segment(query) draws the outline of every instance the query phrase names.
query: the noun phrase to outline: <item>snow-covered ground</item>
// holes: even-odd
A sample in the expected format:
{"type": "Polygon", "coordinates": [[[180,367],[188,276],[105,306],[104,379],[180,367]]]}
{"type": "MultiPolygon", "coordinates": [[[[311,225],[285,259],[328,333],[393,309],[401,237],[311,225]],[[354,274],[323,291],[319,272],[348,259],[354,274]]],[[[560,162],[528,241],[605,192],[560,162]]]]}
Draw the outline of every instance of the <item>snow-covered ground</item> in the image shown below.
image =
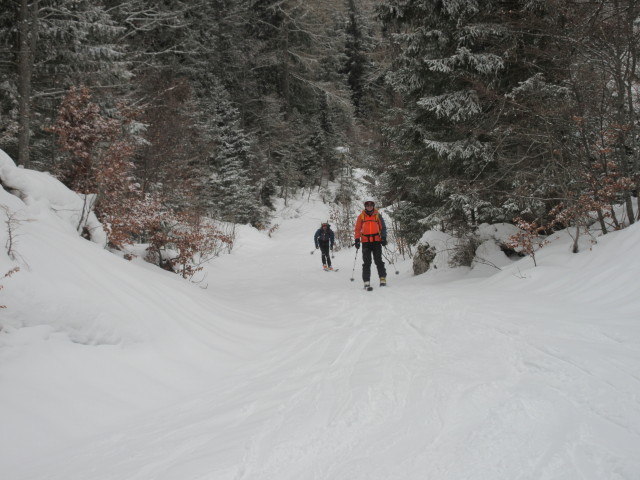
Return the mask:
{"type": "MultiPolygon", "coordinates": [[[[68,218],[47,203],[49,180],[34,172],[22,172],[0,157],[0,177],[22,181],[25,190],[38,183],[40,201],[25,197],[24,202],[0,188],[0,204],[18,213],[14,262],[0,251],[0,276],[17,264],[22,270],[0,281],[0,327],[0,477],[4,480],[517,480],[638,480],[640,471],[640,225],[608,235],[576,255],[569,253],[570,239],[561,235],[536,255],[537,268],[528,257],[485,275],[441,269],[415,278],[408,260],[389,267],[389,288],[362,291],[360,258],[352,248],[334,253],[337,272],[323,272],[318,252],[313,252],[313,233],[328,215],[329,205],[304,197],[279,208],[278,227],[272,236],[242,226],[233,252],[212,261],[203,282],[197,285],[141,262],[128,262],[77,236],[68,218]]],[[[0,245],[5,245],[6,231],[0,227],[0,245]]]]}

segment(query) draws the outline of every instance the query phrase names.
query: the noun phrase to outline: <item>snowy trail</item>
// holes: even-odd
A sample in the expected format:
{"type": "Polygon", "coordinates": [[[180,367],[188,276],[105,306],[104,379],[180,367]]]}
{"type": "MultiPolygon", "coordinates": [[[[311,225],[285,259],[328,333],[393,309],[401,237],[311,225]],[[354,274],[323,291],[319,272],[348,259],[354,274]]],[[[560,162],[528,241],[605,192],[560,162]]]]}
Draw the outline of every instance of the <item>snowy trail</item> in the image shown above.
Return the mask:
{"type": "MultiPolygon", "coordinates": [[[[638,461],[631,459],[640,434],[637,426],[623,426],[588,398],[593,386],[584,384],[584,398],[568,398],[564,383],[582,384],[596,382],[595,389],[605,388],[609,381],[544,349],[521,333],[517,323],[507,324],[465,315],[463,308],[444,314],[442,306],[430,298],[424,299],[425,315],[418,317],[414,308],[401,309],[404,302],[390,303],[391,289],[372,302],[378,315],[346,309],[316,326],[312,336],[292,337],[251,376],[245,373],[229,385],[202,392],[201,398],[181,407],[178,417],[173,410],[147,420],[145,427],[132,430],[106,444],[90,446],[70,468],[62,467],[51,479],[85,478],[90,465],[100,458],[113,455],[111,472],[92,472],[93,478],[134,478],[297,479],[301,478],[414,479],[444,475],[448,478],[507,479],[513,474],[510,465],[520,463],[524,478],[552,478],[561,471],[565,478],[604,478],[612,465],[620,465],[620,478],[632,479],[638,461]],[[616,446],[629,454],[626,458],[602,452],[592,432],[578,428],[582,416],[595,417],[605,431],[627,429],[629,444],[616,446]],[[588,459],[574,457],[576,451],[585,455],[591,450],[603,464],[594,464],[593,472],[579,469],[588,459]],[[139,448],[138,456],[122,464],[126,449],[117,446],[125,443],[139,448]],[[467,335],[461,335],[458,321],[467,323],[467,335]],[[487,344],[484,352],[473,351],[479,341],[487,344]],[[532,386],[543,382],[544,397],[532,386]],[[573,426],[575,433],[565,438],[562,434],[573,426]]],[[[639,409],[632,392],[625,398],[621,396],[621,413],[639,409]]],[[[412,294],[406,290],[405,295],[393,294],[397,300],[407,300],[412,294]]]]}
{"type": "Polygon", "coordinates": [[[637,480],[640,469],[637,447],[640,443],[640,332],[627,321],[602,322],[606,306],[577,306],[569,316],[561,300],[511,289],[508,304],[502,304],[505,292],[475,281],[459,286],[428,284],[404,271],[396,277],[389,268],[389,288],[365,292],[361,288],[359,256],[355,272],[356,282],[350,282],[354,250],[335,252],[337,273],[322,272],[317,252],[311,255],[313,232],[319,223],[302,202],[297,215],[282,224],[271,240],[256,236],[255,241],[216,261],[206,280],[223,313],[263,333],[252,358],[244,358],[226,372],[215,371],[192,397],[140,417],[138,421],[98,432],[70,450],[58,451],[16,471],[11,480],[367,480],[546,480],[637,480]]]}
{"type": "MultiPolygon", "coordinates": [[[[530,301],[526,292],[521,300],[525,318],[558,319],[559,327],[570,326],[569,335],[544,334],[535,329],[549,327],[547,321],[537,327],[518,320],[517,311],[495,316],[496,294],[490,291],[460,299],[460,290],[414,286],[409,280],[385,290],[376,290],[371,298],[359,291],[359,261],[355,289],[347,284],[314,286],[337,307],[325,320],[336,325],[333,329],[314,330],[313,335],[304,336],[291,349],[290,367],[274,362],[277,371],[285,371],[319,356],[312,376],[309,371],[300,374],[298,396],[307,398],[285,407],[291,427],[280,421],[268,433],[261,431],[261,442],[252,444],[253,451],[262,449],[267,460],[258,461],[260,453],[252,453],[243,468],[243,478],[296,478],[314,471],[314,478],[424,478],[425,474],[455,478],[512,478],[512,465],[521,465],[522,478],[551,478],[563,471],[563,478],[605,478],[613,465],[620,478],[634,478],[640,463],[634,459],[633,446],[639,442],[637,386],[612,385],[605,373],[579,363],[589,363],[592,332],[575,339],[575,324],[585,324],[585,308],[576,309],[575,317],[559,321],[555,312],[565,311],[553,301],[530,301]],[[583,425],[585,418],[602,425],[602,431],[624,437],[610,450],[599,445],[598,434],[583,425]],[[320,417],[315,433],[309,433],[307,416],[312,412],[312,418],[320,417]],[[592,391],[617,401],[599,405],[592,391]],[[295,437],[295,425],[306,424],[305,433],[295,437]],[[573,434],[562,436],[567,428],[573,434]]],[[[307,309],[324,312],[323,302],[304,297],[307,309]]],[[[597,358],[618,358],[618,346],[614,343],[597,358]]],[[[637,369],[640,360],[636,351],[629,347],[626,352],[637,369]]],[[[590,312],[595,329],[606,312],[590,312]]],[[[636,380],[635,372],[622,370],[622,376],[636,380]]]]}

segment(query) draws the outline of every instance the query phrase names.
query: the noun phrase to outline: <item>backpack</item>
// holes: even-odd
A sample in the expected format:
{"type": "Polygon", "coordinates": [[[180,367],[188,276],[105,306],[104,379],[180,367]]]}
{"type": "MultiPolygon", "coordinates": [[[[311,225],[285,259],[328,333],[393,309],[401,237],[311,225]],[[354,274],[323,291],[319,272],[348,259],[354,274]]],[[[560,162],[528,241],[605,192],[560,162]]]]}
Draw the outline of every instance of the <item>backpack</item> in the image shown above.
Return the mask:
{"type": "Polygon", "coordinates": [[[359,219],[361,223],[361,236],[364,237],[362,241],[381,241],[382,227],[379,214],[377,210],[376,210],[373,215],[368,215],[363,211],[360,215],[359,219]]]}

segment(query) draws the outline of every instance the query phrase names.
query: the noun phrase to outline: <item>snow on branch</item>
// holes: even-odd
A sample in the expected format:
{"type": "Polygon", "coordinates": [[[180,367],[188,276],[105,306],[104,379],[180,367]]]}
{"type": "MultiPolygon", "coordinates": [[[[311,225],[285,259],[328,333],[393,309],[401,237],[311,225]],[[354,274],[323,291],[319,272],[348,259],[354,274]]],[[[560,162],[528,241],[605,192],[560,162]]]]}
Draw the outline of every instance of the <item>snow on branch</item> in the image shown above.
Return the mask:
{"type": "Polygon", "coordinates": [[[450,160],[463,159],[467,159],[480,156],[485,156],[485,149],[482,144],[474,140],[463,140],[450,142],[446,142],[431,140],[424,140],[427,147],[432,149],[440,156],[450,160]]]}
{"type": "Polygon", "coordinates": [[[481,112],[481,108],[476,91],[466,90],[464,91],[459,91],[431,97],[425,97],[418,100],[417,105],[427,110],[432,112],[439,118],[446,118],[455,121],[461,121],[466,120],[481,112]]]}
{"type": "Polygon", "coordinates": [[[457,17],[463,14],[468,15],[472,15],[477,14],[480,10],[477,1],[473,0],[444,0],[442,3],[442,7],[448,15],[457,17]]]}
{"type": "Polygon", "coordinates": [[[461,28],[459,40],[460,44],[472,44],[478,40],[486,39],[492,37],[505,37],[509,32],[505,26],[496,24],[471,24],[461,28]]]}
{"type": "Polygon", "coordinates": [[[425,60],[426,66],[434,72],[447,73],[451,73],[460,67],[467,66],[481,74],[492,74],[503,68],[504,64],[503,59],[494,54],[485,54],[473,53],[468,48],[462,47],[457,50],[455,54],[449,57],[440,59],[429,59],[425,60]]]}
{"type": "Polygon", "coordinates": [[[553,99],[564,99],[572,97],[570,89],[566,87],[548,83],[542,73],[537,73],[523,82],[519,82],[518,86],[513,89],[506,97],[513,100],[530,97],[534,94],[542,98],[553,99]]]}

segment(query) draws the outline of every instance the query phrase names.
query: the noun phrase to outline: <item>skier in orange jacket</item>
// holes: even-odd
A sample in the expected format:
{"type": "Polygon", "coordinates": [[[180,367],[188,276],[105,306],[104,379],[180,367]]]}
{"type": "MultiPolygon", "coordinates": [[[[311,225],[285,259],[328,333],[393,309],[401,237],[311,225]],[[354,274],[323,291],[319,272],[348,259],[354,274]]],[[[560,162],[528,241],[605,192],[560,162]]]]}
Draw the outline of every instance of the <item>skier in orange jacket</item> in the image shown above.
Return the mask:
{"type": "Polygon", "coordinates": [[[375,263],[380,280],[380,286],[386,286],[386,271],[384,263],[382,259],[382,247],[387,244],[386,236],[387,234],[385,222],[382,216],[375,207],[374,201],[366,201],[364,204],[365,208],[357,219],[355,227],[355,246],[358,250],[362,244],[363,265],[362,274],[365,288],[370,288],[370,281],[372,257],[375,263]]]}

